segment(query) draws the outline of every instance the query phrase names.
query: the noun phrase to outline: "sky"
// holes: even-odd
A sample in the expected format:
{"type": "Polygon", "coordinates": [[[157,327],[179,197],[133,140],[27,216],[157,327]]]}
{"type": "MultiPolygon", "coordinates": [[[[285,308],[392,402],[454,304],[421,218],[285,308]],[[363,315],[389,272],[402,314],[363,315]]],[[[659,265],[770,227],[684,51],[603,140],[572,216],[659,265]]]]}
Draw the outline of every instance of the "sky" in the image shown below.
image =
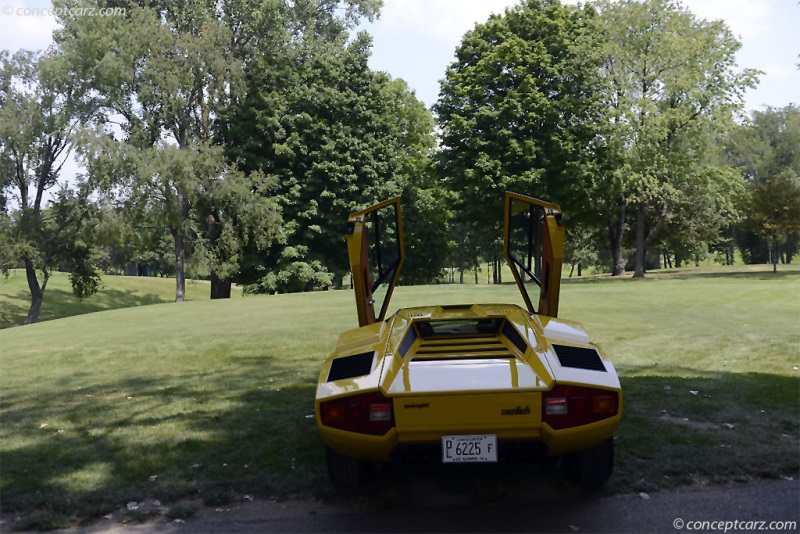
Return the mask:
{"type": "MultiPolygon", "coordinates": [[[[438,98],[439,82],[443,77],[463,34],[479,22],[484,22],[491,13],[501,13],[508,7],[517,4],[520,0],[384,0],[384,6],[377,21],[361,26],[373,36],[373,55],[369,63],[373,69],[388,72],[393,78],[403,78],[426,105],[431,106],[438,98]]],[[[683,0],[684,5],[699,18],[724,21],[743,44],[736,57],[740,68],[753,68],[764,71],[758,88],[747,92],[745,103],[748,110],[762,110],[766,106],[778,107],[800,103],[800,72],[797,68],[800,59],[800,2],[796,0],[683,0]]],[[[51,43],[51,33],[56,26],[54,16],[34,10],[52,8],[52,3],[44,0],[0,0],[0,49],[15,51],[22,48],[43,49],[51,43]]]]}
{"type": "MultiPolygon", "coordinates": [[[[387,72],[394,77],[406,80],[419,99],[431,106],[438,98],[439,82],[444,76],[447,66],[454,60],[454,53],[464,33],[473,28],[476,22],[485,22],[491,13],[501,13],[508,7],[518,4],[520,0],[384,0],[384,7],[378,21],[363,26],[373,37],[373,55],[370,64],[373,69],[387,72]]],[[[758,88],[746,94],[746,107],[750,110],[763,110],[764,106],[783,107],[791,103],[800,104],[800,71],[796,68],[800,60],[800,4],[797,0],[684,0],[683,4],[699,18],[711,20],[722,19],[743,44],[737,56],[737,62],[740,68],[753,68],[765,71],[758,88]]]]}

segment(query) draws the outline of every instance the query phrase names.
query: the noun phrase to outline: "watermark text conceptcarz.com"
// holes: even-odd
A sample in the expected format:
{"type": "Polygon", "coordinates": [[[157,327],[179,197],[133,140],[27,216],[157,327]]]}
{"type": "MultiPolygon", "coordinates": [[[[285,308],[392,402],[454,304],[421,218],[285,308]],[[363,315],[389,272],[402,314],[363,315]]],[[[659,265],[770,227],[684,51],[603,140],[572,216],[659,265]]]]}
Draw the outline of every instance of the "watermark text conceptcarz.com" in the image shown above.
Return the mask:
{"type": "Polygon", "coordinates": [[[103,17],[122,16],[126,16],[127,12],[127,8],[121,7],[110,7],[106,8],[94,7],[22,7],[10,4],[4,4],[0,9],[0,13],[5,16],[32,17],[88,17],[99,16],[103,17]]]}

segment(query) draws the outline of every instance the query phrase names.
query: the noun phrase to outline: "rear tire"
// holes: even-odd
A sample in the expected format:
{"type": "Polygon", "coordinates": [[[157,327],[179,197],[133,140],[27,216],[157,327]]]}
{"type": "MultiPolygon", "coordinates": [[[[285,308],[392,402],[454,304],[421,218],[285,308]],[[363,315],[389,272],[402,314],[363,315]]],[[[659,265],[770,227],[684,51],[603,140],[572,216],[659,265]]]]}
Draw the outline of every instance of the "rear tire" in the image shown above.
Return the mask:
{"type": "Polygon", "coordinates": [[[326,446],[326,459],[328,474],[333,486],[338,489],[345,490],[357,489],[366,485],[369,480],[371,472],[371,464],[367,461],[350,458],[342,455],[338,453],[326,446]]]}
{"type": "Polygon", "coordinates": [[[565,467],[569,478],[572,483],[583,488],[592,489],[600,489],[612,474],[614,453],[613,437],[594,447],[573,453],[566,457],[565,467]]]}

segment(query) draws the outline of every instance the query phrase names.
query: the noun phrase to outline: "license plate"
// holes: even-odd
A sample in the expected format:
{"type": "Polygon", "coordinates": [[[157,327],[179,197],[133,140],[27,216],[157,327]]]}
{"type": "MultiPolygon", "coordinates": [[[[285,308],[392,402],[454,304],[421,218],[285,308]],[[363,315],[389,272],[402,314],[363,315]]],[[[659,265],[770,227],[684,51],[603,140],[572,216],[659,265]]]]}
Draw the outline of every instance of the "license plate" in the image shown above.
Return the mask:
{"type": "Polygon", "coordinates": [[[497,462],[497,444],[496,435],[451,435],[442,437],[442,463],[479,462],[497,462]]]}

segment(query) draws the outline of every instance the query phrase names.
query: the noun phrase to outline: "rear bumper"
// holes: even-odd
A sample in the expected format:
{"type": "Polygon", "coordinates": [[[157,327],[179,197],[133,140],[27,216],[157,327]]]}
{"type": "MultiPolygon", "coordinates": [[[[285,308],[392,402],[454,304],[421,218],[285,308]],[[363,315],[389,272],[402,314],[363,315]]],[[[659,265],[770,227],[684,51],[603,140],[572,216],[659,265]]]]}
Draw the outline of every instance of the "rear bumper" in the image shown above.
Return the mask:
{"type": "Polygon", "coordinates": [[[518,456],[521,451],[537,456],[558,456],[585,449],[598,445],[614,435],[621,417],[618,415],[601,421],[576,427],[555,430],[545,423],[518,428],[446,428],[435,430],[399,432],[395,427],[382,436],[366,435],[320,426],[320,430],[324,441],[330,448],[344,456],[377,462],[398,461],[441,461],[441,437],[445,435],[464,434],[495,434],[498,438],[499,461],[503,460],[503,455],[518,456]]]}

